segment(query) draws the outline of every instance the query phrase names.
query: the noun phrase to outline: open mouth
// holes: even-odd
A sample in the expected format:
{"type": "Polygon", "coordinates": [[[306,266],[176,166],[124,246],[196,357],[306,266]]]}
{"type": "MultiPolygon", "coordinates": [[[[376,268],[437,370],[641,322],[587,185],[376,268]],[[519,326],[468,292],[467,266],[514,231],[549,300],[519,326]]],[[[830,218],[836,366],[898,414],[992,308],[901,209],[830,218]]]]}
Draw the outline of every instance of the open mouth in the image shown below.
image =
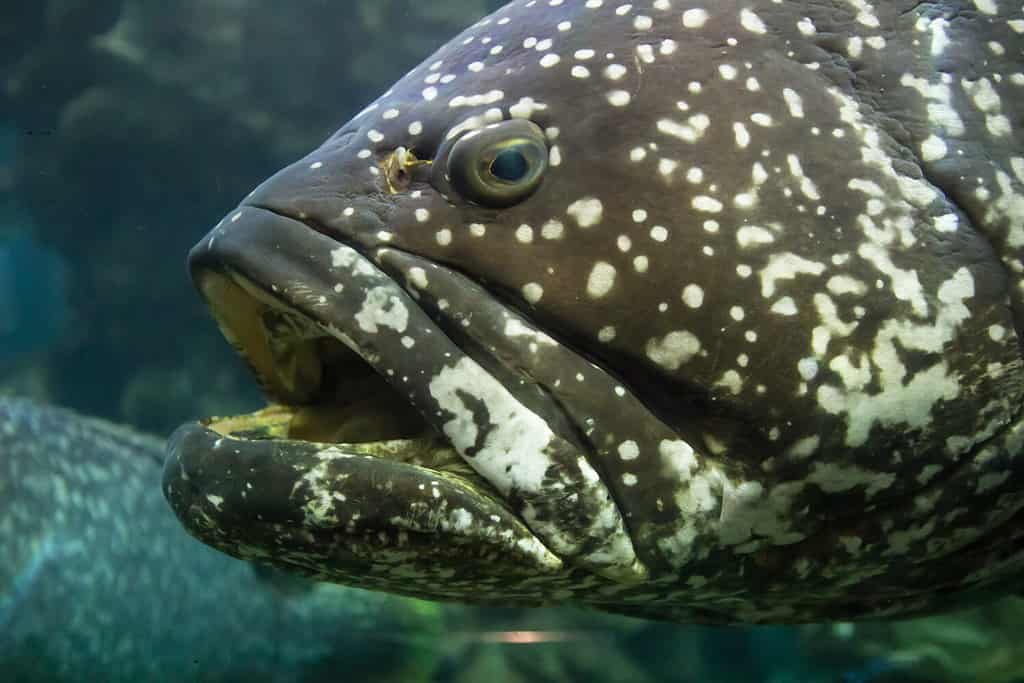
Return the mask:
{"type": "MultiPolygon", "coordinates": [[[[400,283],[402,267],[393,265],[388,274],[364,255],[297,220],[261,208],[244,207],[239,220],[213,231],[190,255],[191,275],[226,338],[248,362],[272,405],[249,415],[207,419],[204,426],[223,436],[239,440],[279,439],[330,445],[359,445],[365,452],[380,444],[380,455],[440,471],[457,473],[473,486],[499,499],[508,495],[510,487],[495,486],[458,455],[473,457],[484,448],[484,434],[467,420],[486,422],[490,416],[484,407],[462,404],[464,394],[480,391],[492,395],[502,392],[510,413],[531,418],[533,426],[552,426],[564,433],[572,430],[560,407],[535,386],[522,383],[499,360],[464,338],[457,343],[451,337],[456,321],[442,327],[431,315],[442,318],[436,306],[421,306],[400,283]],[[443,413],[464,408],[466,414],[452,421],[443,413]],[[462,365],[477,369],[466,376],[453,371],[462,365]]],[[[376,254],[382,262],[400,251],[383,249],[376,254]]]]}
{"type": "Polygon", "coordinates": [[[451,451],[439,432],[425,420],[415,406],[424,397],[411,390],[404,395],[395,386],[423,387],[422,375],[437,361],[437,348],[416,347],[418,337],[445,337],[429,317],[421,313],[402,288],[357,251],[289,217],[255,207],[244,207],[194,248],[189,261],[193,279],[226,338],[246,360],[273,405],[252,415],[210,419],[204,424],[222,435],[242,439],[282,439],[331,444],[367,444],[402,441],[435,442],[439,449],[451,451]]]}
{"type": "Polygon", "coordinates": [[[448,435],[422,416],[431,399],[430,378],[438,379],[459,351],[396,282],[355,251],[297,221],[264,209],[245,207],[196,246],[189,258],[192,276],[224,334],[248,362],[271,400],[269,407],[247,415],[208,419],[181,427],[171,438],[164,474],[164,493],[184,527],[204,542],[237,557],[260,560],[330,580],[415,594],[423,591],[406,580],[412,568],[423,581],[447,581],[457,590],[458,572],[451,567],[450,555],[461,548],[467,577],[482,566],[503,566],[506,573],[530,575],[560,570],[562,564],[506,501],[501,490],[467,463],[448,435]],[[401,582],[387,575],[388,570],[406,573],[401,582]]]}
{"type": "Polygon", "coordinates": [[[503,505],[498,491],[460,457],[447,437],[421,416],[430,392],[426,381],[458,352],[440,328],[412,301],[400,285],[356,251],[297,221],[262,208],[244,207],[236,229],[217,229],[194,249],[189,259],[193,278],[224,335],[248,363],[272,404],[249,415],[208,418],[201,425],[213,432],[236,441],[276,440],[335,446],[452,475],[503,505]]]}
{"type": "MultiPolygon", "coordinates": [[[[541,393],[514,396],[456,345],[397,282],[360,253],[296,220],[260,208],[244,207],[194,248],[189,260],[193,278],[227,338],[247,360],[273,402],[270,407],[249,415],[212,419],[182,427],[171,439],[164,475],[164,492],[183,525],[201,540],[235,556],[263,560],[343,582],[367,585],[367,566],[415,566],[422,577],[451,570],[450,554],[462,548],[464,569],[503,566],[507,574],[547,573],[561,569],[560,550],[573,550],[574,528],[552,547],[542,531],[562,519],[528,497],[547,495],[551,484],[534,460],[543,452],[522,453],[557,420],[557,408],[538,404],[541,393]]],[[[555,482],[555,491],[563,501],[565,483],[555,482]]]]}
{"type": "Polygon", "coordinates": [[[441,437],[397,391],[356,353],[324,329],[320,324],[275,298],[241,275],[211,272],[200,275],[200,287],[226,337],[252,367],[257,379],[274,403],[267,408],[248,415],[208,419],[205,426],[223,435],[241,439],[275,438],[332,444],[366,444],[401,441],[435,442],[440,448],[443,444],[441,437]]]}
{"type": "MultiPolygon", "coordinates": [[[[183,428],[173,437],[165,470],[165,494],[188,529],[219,548],[253,533],[245,524],[275,519],[276,528],[344,530],[345,536],[401,530],[454,537],[485,555],[530,556],[519,567],[556,571],[566,557],[607,576],[634,578],[644,576],[615,498],[592,463],[576,422],[545,384],[531,379],[530,364],[553,353],[546,366],[561,370],[570,352],[461,276],[411,254],[388,248],[375,249],[372,259],[297,220],[262,208],[246,206],[209,234],[189,255],[193,278],[226,336],[248,361],[275,405],[251,415],[212,420],[183,428]],[[446,311],[442,301],[458,301],[460,311],[446,311]]],[[[265,549],[272,539],[263,538],[255,546],[265,549]]]]}

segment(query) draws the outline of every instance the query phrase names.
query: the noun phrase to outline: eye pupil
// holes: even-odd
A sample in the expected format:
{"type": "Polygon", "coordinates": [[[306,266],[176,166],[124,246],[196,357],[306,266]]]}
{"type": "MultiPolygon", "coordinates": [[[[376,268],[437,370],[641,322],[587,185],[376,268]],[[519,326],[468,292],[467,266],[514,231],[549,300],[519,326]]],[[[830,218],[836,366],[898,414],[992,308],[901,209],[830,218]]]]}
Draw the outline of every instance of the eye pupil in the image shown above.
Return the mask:
{"type": "Polygon", "coordinates": [[[517,182],[523,179],[528,174],[529,168],[529,164],[524,154],[518,150],[514,149],[508,149],[500,152],[494,159],[490,167],[490,171],[492,175],[501,180],[508,182],[517,182]]]}

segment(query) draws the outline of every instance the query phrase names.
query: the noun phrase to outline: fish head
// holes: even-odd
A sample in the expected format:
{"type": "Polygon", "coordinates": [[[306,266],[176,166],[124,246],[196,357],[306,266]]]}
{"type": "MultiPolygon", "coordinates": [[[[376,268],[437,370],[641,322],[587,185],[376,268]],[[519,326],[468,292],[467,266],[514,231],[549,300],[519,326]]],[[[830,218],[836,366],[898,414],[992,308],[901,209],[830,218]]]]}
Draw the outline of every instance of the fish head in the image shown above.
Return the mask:
{"type": "MultiPolygon", "coordinates": [[[[191,274],[226,335],[247,358],[276,406],[258,416],[187,426],[174,438],[164,492],[193,534],[223,549],[333,580],[434,598],[528,604],[573,600],[636,613],[727,621],[792,620],[908,613],[934,604],[917,590],[921,576],[892,569],[906,556],[938,560],[972,539],[995,550],[994,530],[1014,513],[1021,475],[1010,463],[1022,442],[1021,284],[1007,269],[1021,246],[999,232],[1013,210],[981,217],[968,197],[959,203],[931,136],[953,146],[949,109],[933,121],[913,36],[924,19],[886,9],[869,21],[895,27],[889,61],[864,56],[860,82],[845,61],[831,59],[830,35],[858,19],[815,6],[807,17],[777,3],[640,6],[558,1],[512,3],[453,39],[314,151],[263,183],[192,250],[191,274]],[[876,603],[840,597],[862,582],[889,596],[876,603]],[[872,107],[864,95],[877,81],[890,109],[872,107]],[[810,576],[823,588],[811,597],[797,589],[810,576]]],[[[965,556],[933,585],[983,584],[1003,574],[965,556]]],[[[985,114],[960,108],[961,125],[980,142],[961,148],[967,161],[1001,152],[981,134],[985,114]]],[[[1021,188],[1007,175],[1007,194],[1021,188]]]]}

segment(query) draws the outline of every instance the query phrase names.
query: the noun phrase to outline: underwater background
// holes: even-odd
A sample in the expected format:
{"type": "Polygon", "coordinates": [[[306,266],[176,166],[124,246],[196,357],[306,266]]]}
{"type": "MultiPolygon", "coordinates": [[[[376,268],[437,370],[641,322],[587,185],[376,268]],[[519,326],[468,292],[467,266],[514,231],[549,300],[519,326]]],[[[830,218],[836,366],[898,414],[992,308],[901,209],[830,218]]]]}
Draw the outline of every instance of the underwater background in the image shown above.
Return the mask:
{"type": "MultiPolygon", "coordinates": [[[[499,0],[347,0],[176,0],[173,4],[146,0],[1,0],[0,16],[0,394],[28,397],[163,436],[188,419],[255,410],[262,400],[247,368],[221,336],[184,273],[186,251],[257,183],[314,147],[421,59],[478,17],[504,4],[499,0]]],[[[283,579],[220,557],[252,576],[252,593],[207,603],[207,610],[181,616],[175,639],[136,629],[115,602],[88,629],[104,656],[61,661],[61,649],[46,646],[62,638],[67,605],[44,598],[51,585],[38,573],[48,564],[61,563],[71,539],[58,537],[33,549],[33,560],[0,576],[0,681],[230,681],[728,681],[881,683],[887,681],[1024,681],[1024,601],[1010,598],[952,615],[905,622],[748,628],[711,628],[643,622],[576,610],[493,610],[440,605],[283,579]],[[215,663],[206,631],[192,627],[222,617],[213,612],[250,609],[263,593],[273,597],[279,620],[249,622],[255,643],[218,642],[215,663]],[[26,618],[38,625],[31,638],[8,636],[26,618]]],[[[161,605],[179,598],[134,586],[121,580],[123,601],[161,605]]],[[[62,600],[110,600],[109,586],[62,600]]],[[[175,527],[186,550],[210,553],[175,527]]],[[[19,484],[0,481],[0,496],[19,484]]]]}

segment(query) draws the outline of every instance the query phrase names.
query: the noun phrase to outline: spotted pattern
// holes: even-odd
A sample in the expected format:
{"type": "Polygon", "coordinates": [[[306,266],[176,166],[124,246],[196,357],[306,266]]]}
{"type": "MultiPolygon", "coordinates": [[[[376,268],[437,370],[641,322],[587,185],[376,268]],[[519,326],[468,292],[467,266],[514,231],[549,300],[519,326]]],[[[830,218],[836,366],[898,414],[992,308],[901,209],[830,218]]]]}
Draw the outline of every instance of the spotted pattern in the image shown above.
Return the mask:
{"type": "MultiPolygon", "coordinates": [[[[520,0],[477,23],[419,66],[310,155],[261,186],[245,203],[315,226],[415,292],[415,304],[434,317],[401,332],[413,338],[430,396],[414,402],[473,468],[502,493],[530,488],[475,458],[468,445],[485,425],[521,410],[481,395],[482,415],[457,398],[493,383],[540,391],[550,402],[532,412],[545,424],[519,432],[502,453],[512,470],[556,463],[539,434],[550,432],[568,444],[556,467],[580,473],[565,483],[580,496],[542,514],[522,506],[515,510],[549,550],[567,544],[569,510],[584,504],[621,518],[630,552],[606,523],[573,553],[555,552],[570,569],[521,587],[474,573],[474,588],[488,585],[515,603],[533,591],[643,615],[712,621],[778,621],[886,615],[934,609],[948,587],[990,587],[1021,568],[1024,347],[1024,8],[1007,2],[865,2],[520,0]],[[447,185],[444,168],[453,140],[517,117],[535,122],[547,137],[551,161],[540,189],[525,201],[499,212],[478,207],[447,185]],[[400,148],[434,164],[399,187],[386,187],[381,171],[400,148]],[[477,349],[490,360],[461,359],[435,342],[446,334],[477,349]]],[[[247,240],[248,220],[224,221],[196,250],[215,253],[217,239],[247,240]]],[[[288,276],[321,294],[334,283],[299,273],[288,276]]],[[[311,316],[352,334],[340,311],[311,316]]],[[[365,358],[388,343],[350,340],[365,358]]],[[[451,591],[426,582],[416,594],[450,597],[451,591]]],[[[370,584],[350,571],[324,568],[322,574],[370,584]]]]}
{"type": "MultiPolygon", "coordinates": [[[[97,679],[173,683],[182,680],[182,662],[200,661],[204,677],[231,680],[254,668],[281,681],[320,666],[324,652],[332,652],[341,633],[346,638],[363,623],[382,629],[384,623],[408,625],[409,611],[371,593],[292,580],[272,582],[249,566],[199,544],[184,532],[158,494],[165,446],[163,440],[33,401],[0,396],[0,600],[0,628],[3,634],[4,681],[82,680],[83,672],[96,672],[97,679]]],[[[211,492],[209,505],[225,502],[211,492]]]]}

